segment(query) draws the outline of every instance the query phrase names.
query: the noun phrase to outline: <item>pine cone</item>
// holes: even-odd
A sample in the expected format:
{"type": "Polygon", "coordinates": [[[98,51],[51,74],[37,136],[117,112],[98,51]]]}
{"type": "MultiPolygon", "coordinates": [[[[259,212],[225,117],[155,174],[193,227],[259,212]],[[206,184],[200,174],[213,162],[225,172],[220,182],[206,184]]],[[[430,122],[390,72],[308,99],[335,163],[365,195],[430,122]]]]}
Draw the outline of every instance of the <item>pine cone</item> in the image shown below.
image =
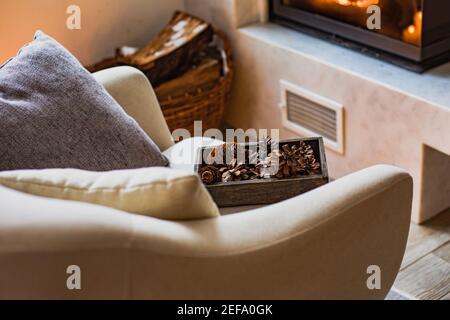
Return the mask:
{"type": "Polygon", "coordinates": [[[222,182],[238,181],[245,180],[253,180],[259,178],[259,170],[247,164],[239,164],[236,159],[233,159],[231,163],[227,166],[219,169],[222,175],[222,182]]]}
{"type": "Polygon", "coordinates": [[[255,168],[258,158],[258,152],[249,148],[245,149],[243,155],[237,153],[242,151],[237,143],[226,143],[213,149],[208,156],[208,163],[219,170],[219,181],[226,182],[232,181],[251,180],[258,179],[260,174],[258,168],[255,168]],[[232,161],[227,163],[227,159],[232,161]],[[222,160],[222,163],[216,163],[222,160]]]}
{"type": "MultiPolygon", "coordinates": [[[[286,144],[282,145],[280,150],[274,151],[269,154],[267,158],[262,160],[258,159],[259,153],[249,148],[245,149],[244,157],[238,161],[238,157],[239,145],[235,143],[226,143],[213,149],[209,155],[209,165],[203,167],[199,173],[202,179],[205,184],[211,184],[219,182],[224,182],[248,180],[275,177],[281,179],[294,177],[302,175],[312,175],[320,173],[321,165],[316,161],[313,149],[310,145],[302,141],[293,145],[286,144]],[[229,163],[226,163],[227,158],[233,160],[229,163]],[[278,166],[272,165],[278,161],[278,166]],[[222,163],[216,163],[222,161],[222,163]]],[[[271,144],[271,138],[265,138],[263,143],[271,144]]]]}
{"type": "Polygon", "coordinates": [[[218,168],[213,165],[208,165],[203,167],[199,170],[199,174],[203,183],[208,184],[213,184],[221,181],[221,174],[218,168]]]}
{"type": "Polygon", "coordinates": [[[315,157],[314,152],[311,146],[301,141],[300,144],[300,148],[302,156],[304,160],[302,163],[302,168],[301,172],[304,174],[309,175],[319,174],[321,170],[321,166],[319,162],[318,161],[317,162],[315,157]]]}
{"type": "Polygon", "coordinates": [[[281,150],[272,152],[267,158],[262,161],[259,165],[262,177],[268,177],[273,176],[280,179],[293,177],[301,175],[312,175],[320,172],[320,163],[316,161],[312,147],[302,141],[298,144],[291,145],[287,144],[282,145],[281,150]],[[278,160],[278,172],[273,172],[271,165],[278,160]]]}
{"type": "Polygon", "coordinates": [[[232,159],[237,158],[237,150],[236,143],[225,143],[221,145],[212,149],[208,156],[208,163],[219,165],[226,165],[227,158],[232,159]],[[221,163],[216,163],[218,162],[214,160],[220,160],[221,157],[221,163]]]}

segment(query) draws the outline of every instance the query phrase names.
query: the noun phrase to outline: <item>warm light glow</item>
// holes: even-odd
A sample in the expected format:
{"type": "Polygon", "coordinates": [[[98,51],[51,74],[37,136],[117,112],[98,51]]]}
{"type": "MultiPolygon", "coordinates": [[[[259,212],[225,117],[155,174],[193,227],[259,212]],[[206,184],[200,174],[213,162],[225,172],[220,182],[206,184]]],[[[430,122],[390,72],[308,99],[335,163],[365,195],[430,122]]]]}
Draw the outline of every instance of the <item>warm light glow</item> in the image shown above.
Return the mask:
{"type": "Polygon", "coordinates": [[[348,6],[352,5],[352,4],[350,0],[336,0],[337,4],[344,6],[348,6]]]}
{"type": "Polygon", "coordinates": [[[343,6],[352,6],[362,8],[366,8],[372,5],[375,5],[379,3],[379,0],[332,0],[337,4],[343,6]]]}
{"type": "Polygon", "coordinates": [[[414,16],[414,24],[410,25],[406,28],[404,29],[402,38],[404,42],[411,43],[411,44],[420,45],[422,37],[422,25],[423,15],[422,11],[418,11],[414,16]]]}
{"type": "MultiPolygon", "coordinates": [[[[379,5],[383,2],[379,0],[314,0],[313,2],[315,7],[319,10],[320,9],[327,13],[335,15],[338,12],[345,16],[353,15],[354,21],[361,26],[365,18],[367,18],[366,12],[368,7],[375,5],[379,5]]],[[[423,12],[419,10],[415,12],[410,25],[407,25],[398,30],[392,20],[385,27],[387,31],[386,34],[390,35],[396,38],[401,38],[404,42],[416,45],[420,45],[422,41],[422,32],[423,12]],[[400,37],[396,34],[400,30],[400,37]]],[[[393,17],[387,17],[387,20],[395,19],[393,17]]]]}
{"type": "Polygon", "coordinates": [[[416,14],[416,18],[422,20],[423,16],[423,12],[422,11],[418,11],[416,14]]]}

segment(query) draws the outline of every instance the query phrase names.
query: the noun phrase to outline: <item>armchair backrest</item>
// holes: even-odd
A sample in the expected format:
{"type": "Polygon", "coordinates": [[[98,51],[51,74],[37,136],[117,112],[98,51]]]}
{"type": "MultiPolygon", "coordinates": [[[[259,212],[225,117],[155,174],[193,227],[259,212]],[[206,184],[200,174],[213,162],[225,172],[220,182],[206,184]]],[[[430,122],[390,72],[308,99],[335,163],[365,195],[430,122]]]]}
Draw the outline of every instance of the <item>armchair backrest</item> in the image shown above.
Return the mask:
{"type": "Polygon", "coordinates": [[[156,96],[152,87],[146,76],[140,70],[127,66],[123,66],[104,70],[93,74],[97,81],[101,83],[117,102],[123,107],[127,114],[134,118],[141,127],[158,146],[163,151],[172,146],[174,142],[156,96]]]}

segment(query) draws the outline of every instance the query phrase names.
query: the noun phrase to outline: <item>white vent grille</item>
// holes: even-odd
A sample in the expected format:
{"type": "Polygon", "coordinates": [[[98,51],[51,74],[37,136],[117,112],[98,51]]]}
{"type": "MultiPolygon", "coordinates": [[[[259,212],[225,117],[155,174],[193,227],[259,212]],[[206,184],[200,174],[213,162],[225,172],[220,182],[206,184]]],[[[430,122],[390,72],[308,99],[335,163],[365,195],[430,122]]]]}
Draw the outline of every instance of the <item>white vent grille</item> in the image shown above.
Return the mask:
{"type": "Polygon", "coordinates": [[[344,109],[342,105],[327,98],[318,95],[305,89],[282,80],[281,83],[282,102],[280,106],[283,112],[283,122],[285,127],[298,133],[304,136],[322,136],[327,147],[340,153],[344,153],[344,109]]]}

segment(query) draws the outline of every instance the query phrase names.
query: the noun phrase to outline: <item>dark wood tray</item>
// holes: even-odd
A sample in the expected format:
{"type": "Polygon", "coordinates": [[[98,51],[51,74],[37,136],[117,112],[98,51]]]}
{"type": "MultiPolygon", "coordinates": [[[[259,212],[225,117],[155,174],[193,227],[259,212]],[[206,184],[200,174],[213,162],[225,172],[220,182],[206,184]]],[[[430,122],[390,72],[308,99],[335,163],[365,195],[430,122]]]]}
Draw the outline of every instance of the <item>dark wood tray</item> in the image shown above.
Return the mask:
{"type": "MultiPolygon", "coordinates": [[[[303,141],[311,146],[317,161],[321,163],[321,170],[320,174],[295,177],[296,178],[280,179],[274,178],[245,181],[241,181],[223,182],[205,186],[216,203],[220,207],[229,207],[249,205],[257,205],[274,203],[291,198],[321,186],[329,182],[328,170],[323,139],[320,137],[317,138],[306,138],[285,140],[281,140],[278,144],[291,144],[303,141]]],[[[204,151],[209,152],[213,148],[201,148],[199,151],[197,164],[195,169],[197,173],[205,164],[203,158],[204,151]]]]}

